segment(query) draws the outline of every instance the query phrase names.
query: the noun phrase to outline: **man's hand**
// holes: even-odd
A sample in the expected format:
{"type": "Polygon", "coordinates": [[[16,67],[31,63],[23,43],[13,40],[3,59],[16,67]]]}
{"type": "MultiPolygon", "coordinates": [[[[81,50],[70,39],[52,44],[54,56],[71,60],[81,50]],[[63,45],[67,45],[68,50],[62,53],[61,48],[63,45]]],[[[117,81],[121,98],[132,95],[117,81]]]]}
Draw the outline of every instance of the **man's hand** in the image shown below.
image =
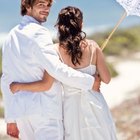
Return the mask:
{"type": "Polygon", "coordinates": [[[99,75],[95,74],[97,75],[94,75],[95,79],[94,84],[92,88],[95,92],[96,91],[100,92],[101,79],[99,75]]]}
{"type": "Polygon", "coordinates": [[[19,91],[20,84],[17,82],[12,82],[10,85],[10,89],[13,94],[16,94],[14,93],[19,91]]]}
{"type": "Polygon", "coordinates": [[[17,127],[17,124],[15,123],[7,123],[7,134],[10,135],[10,136],[15,138],[19,138],[19,131],[17,127]]]}

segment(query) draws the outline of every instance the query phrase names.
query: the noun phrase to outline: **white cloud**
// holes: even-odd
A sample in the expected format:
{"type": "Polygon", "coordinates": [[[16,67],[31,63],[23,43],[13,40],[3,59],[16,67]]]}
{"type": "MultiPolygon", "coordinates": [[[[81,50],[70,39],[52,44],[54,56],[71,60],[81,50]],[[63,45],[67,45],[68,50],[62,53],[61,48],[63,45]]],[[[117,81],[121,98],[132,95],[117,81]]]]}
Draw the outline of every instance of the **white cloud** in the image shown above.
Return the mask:
{"type": "Polygon", "coordinates": [[[97,32],[104,32],[110,28],[110,26],[108,25],[102,25],[98,26],[95,26],[91,27],[93,26],[86,27],[82,30],[86,32],[88,36],[93,34],[97,32]]]}

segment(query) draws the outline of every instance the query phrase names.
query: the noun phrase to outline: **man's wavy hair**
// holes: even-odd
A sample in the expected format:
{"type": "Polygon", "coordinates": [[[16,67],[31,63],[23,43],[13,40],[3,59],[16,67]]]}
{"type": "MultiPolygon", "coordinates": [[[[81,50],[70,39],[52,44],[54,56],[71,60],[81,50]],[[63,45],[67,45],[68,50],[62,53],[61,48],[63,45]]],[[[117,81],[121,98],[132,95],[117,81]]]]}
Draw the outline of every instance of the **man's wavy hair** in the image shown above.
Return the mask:
{"type": "MultiPolygon", "coordinates": [[[[33,7],[34,3],[38,0],[21,0],[21,14],[22,16],[26,15],[27,11],[27,9],[25,8],[29,7],[33,7]]],[[[52,1],[54,0],[45,0],[48,1],[50,3],[54,2],[52,1]]]]}

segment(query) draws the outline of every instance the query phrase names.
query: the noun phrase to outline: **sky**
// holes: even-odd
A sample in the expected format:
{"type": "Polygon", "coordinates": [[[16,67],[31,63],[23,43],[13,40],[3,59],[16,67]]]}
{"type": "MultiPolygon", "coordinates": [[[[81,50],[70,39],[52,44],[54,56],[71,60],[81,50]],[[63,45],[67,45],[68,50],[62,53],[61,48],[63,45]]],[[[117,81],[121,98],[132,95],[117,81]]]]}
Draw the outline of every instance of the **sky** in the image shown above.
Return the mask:
{"type": "MultiPolygon", "coordinates": [[[[115,1],[117,0],[55,0],[55,1],[52,7],[48,18],[46,23],[43,25],[49,28],[52,33],[57,31],[54,27],[59,11],[63,8],[67,6],[75,6],[81,9],[83,13],[84,17],[84,21],[83,28],[84,31],[89,34],[98,31],[103,31],[109,28],[113,28],[116,24],[124,12],[124,9],[115,1]]],[[[10,30],[12,28],[17,24],[19,23],[22,17],[20,14],[20,0],[1,0],[0,9],[0,41],[2,38],[2,36],[6,35],[10,30]]],[[[124,19],[119,28],[124,27],[132,26],[133,25],[140,24],[140,17],[136,16],[128,16],[128,17],[124,19]]]]}

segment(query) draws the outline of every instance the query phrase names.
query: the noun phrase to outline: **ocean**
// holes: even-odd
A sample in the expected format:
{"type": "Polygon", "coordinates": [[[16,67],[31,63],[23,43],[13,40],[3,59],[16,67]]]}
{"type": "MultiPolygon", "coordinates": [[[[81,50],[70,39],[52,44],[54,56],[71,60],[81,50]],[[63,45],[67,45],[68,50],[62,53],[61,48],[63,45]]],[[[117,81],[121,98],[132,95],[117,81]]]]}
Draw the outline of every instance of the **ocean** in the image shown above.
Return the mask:
{"type": "MultiPolygon", "coordinates": [[[[56,30],[54,26],[56,22],[59,11],[63,8],[67,6],[75,6],[79,8],[83,11],[84,19],[83,30],[88,34],[90,34],[99,31],[103,32],[109,28],[113,28],[116,24],[124,12],[124,9],[115,1],[117,0],[55,0],[55,1],[51,9],[47,22],[43,25],[49,28],[52,33],[52,37],[56,35],[56,30]]],[[[1,43],[3,39],[10,30],[13,27],[20,22],[21,18],[20,13],[20,1],[18,0],[2,0],[0,6],[0,41],[1,43]]],[[[124,20],[119,27],[119,28],[123,27],[127,27],[140,24],[140,17],[136,16],[129,16],[124,19],[124,20]]]]}

